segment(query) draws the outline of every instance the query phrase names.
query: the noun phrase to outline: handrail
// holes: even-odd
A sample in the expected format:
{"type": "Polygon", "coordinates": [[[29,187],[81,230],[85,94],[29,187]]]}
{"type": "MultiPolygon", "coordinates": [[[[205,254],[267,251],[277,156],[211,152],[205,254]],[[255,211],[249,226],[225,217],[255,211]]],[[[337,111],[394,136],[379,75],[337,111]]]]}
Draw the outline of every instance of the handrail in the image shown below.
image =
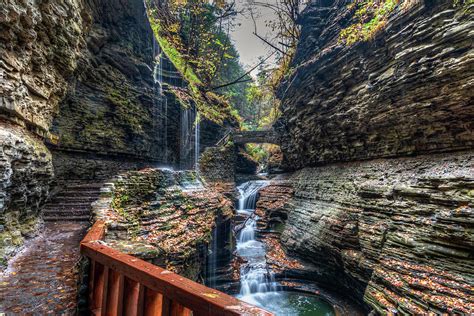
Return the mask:
{"type": "Polygon", "coordinates": [[[231,128],[229,128],[222,138],[216,143],[215,147],[218,147],[222,145],[223,144],[227,143],[230,135],[233,133],[233,129],[231,128]]]}
{"type": "Polygon", "coordinates": [[[190,280],[135,257],[122,253],[105,245],[101,241],[105,235],[106,224],[102,221],[97,221],[90,230],[81,243],[81,254],[90,259],[89,294],[89,309],[93,315],[159,315],[163,316],[214,315],[252,315],[271,316],[271,313],[241,301],[233,297],[190,280]]]}

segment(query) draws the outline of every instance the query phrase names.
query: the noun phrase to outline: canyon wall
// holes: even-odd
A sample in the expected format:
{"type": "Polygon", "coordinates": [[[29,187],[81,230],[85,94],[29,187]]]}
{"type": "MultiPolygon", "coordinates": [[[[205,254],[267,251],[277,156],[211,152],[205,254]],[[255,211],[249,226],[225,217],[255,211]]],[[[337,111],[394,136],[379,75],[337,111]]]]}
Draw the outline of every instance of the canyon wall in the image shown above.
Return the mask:
{"type": "Polygon", "coordinates": [[[157,68],[155,58],[161,51],[154,38],[142,1],[123,1],[69,0],[57,2],[6,0],[0,6],[0,168],[0,264],[4,263],[22,245],[24,238],[32,236],[41,222],[39,211],[47,198],[53,184],[66,180],[103,179],[123,171],[162,163],[177,164],[180,159],[181,114],[184,110],[175,94],[168,87],[180,87],[186,85],[170,61],[162,53],[157,68]],[[161,83],[155,82],[155,69],[161,70],[161,83]]]}
{"type": "Polygon", "coordinates": [[[72,75],[77,66],[77,58],[86,45],[83,34],[89,31],[91,23],[89,16],[81,1],[71,0],[64,1],[60,4],[50,2],[41,3],[10,0],[1,2],[0,11],[0,158],[0,201],[0,265],[5,264],[7,259],[22,245],[24,238],[34,235],[36,229],[41,222],[38,217],[38,209],[48,196],[53,175],[52,156],[42,140],[49,135],[49,130],[59,102],[66,94],[68,77],[72,75]]]}
{"type": "Polygon", "coordinates": [[[351,46],[341,44],[338,36],[341,29],[349,24],[352,11],[347,8],[349,1],[336,0],[315,2],[307,8],[301,22],[303,26],[302,35],[294,63],[295,71],[281,87],[279,93],[283,100],[281,121],[276,125],[282,136],[281,141],[287,164],[295,168],[337,161],[347,161],[469,149],[474,146],[474,109],[472,105],[474,93],[473,20],[473,10],[464,6],[453,7],[453,1],[412,1],[411,7],[398,9],[389,20],[384,30],[369,42],[359,42],[351,46]]]}
{"type": "Polygon", "coordinates": [[[53,148],[56,176],[67,177],[96,177],[115,173],[121,164],[124,169],[141,162],[140,166],[157,162],[175,164],[179,162],[179,146],[181,105],[173,94],[164,91],[165,84],[180,87],[186,85],[171,63],[163,54],[155,64],[155,56],[160,56],[161,50],[155,39],[142,1],[95,1],[91,0],[86,3],[91,19],[91,28],[84,38],[88,46],[82,51],[77,61],[78,66],[71,76],[66,96],[59,105],[51,130],[58,139],[49,145],[53,148]]]}
{"type": "MultiPolygon", "coordinates": [[[[370,310],[383,314],[398,312],[415,314],[436,313],[457,313],[472,314],[474,310],[472,295],[474,259],[473,249],[474,163],[474,94],[473,5],[463,4],[454,5],[452,1],[413,1],[400,4],[373,40],[348,46],[340,42],[339,32],[351,23],[355,10],[350,8],[348,0],[311,1],[301,18],[302,36],[293,65],[295,71],[278,90],[282,101],[282,116],[275,126],[280,135],[286,169],[298,170],[284,183],[295,192],[277,211],[278,218],[288,217],[280,239],[287,253],[309,264],[311,278],[329,287],[346,293],[370,310]]],[[[271,213],[271,208],[263,205],[261,209],[271,213]]]]}

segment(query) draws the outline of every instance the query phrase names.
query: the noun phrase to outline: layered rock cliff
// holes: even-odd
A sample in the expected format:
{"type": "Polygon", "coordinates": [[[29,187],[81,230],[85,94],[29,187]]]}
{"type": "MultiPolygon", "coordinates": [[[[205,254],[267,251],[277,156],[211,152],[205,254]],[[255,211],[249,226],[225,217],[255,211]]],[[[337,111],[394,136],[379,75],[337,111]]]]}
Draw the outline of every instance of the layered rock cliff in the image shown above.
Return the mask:
{"type": "MultiPolygon", "coordinates": [[[[467,4],[454,6],[452,1],[426,1],[400,2],[381,32],[373,40],[348,46],[340,41],[340,31],[350,25],[354,12],[348,1],[311,1],[302,17],[302,36],[293,65],[295,71],[280,88],[283,115],[275,127],[279,132],[286,169],[299,169],[283,184],[277,182],[276,191],[283,186],[291,188],[295,193],[273,209],[265,195],[268,190],[270,200],[275,199],[271,187],[264,190],[260,209],[268,215],[274,214],[279,222],[288,216],[280,240],[287,253],[307,264],[298,274],[353,297],[368,309],[381,314],[474,313],[472,296],[474,259],[473,246],[474,121],[473,84],[473,9],[467,4]]],[[[286,267],[290,274],[299,269],[286,267]]]]}
{"type": "Polygon", "coordinates": [[[44,145],[43,138],[48,137],[53,114],[67,90],[67,80],[77,67],[77,57],[85,46],[84,33],[88,31],[91,23],[90,18],[81,1],[70,0],[60,3],[40,3],[11,0],[0,4],[0,92],[0,176],[1,180],[0,227],[0,260],[2,264],[22,245],[24,238],[33,235],[40,222],[38,215],[39,207],[47,198],[53,176],[52,155],[44,145]]]}
{"type": "Polygon", "coordinates": [[[0,3],[0,144],[0,177],[2,181],[0,189],[0,260],[4,261],[19,248],[24,237],[33,234],[25,227],[35,227],[40,223],[39,210],[47,197],[52,183],[77,179],[106,179],[123,171],[158,164],[180,165],[188,168],[194,165],[194,144],[213,145],[224,129],[220,126],[203,120],[201,141],[194,139],[194,126],[195,106],[184,107],[176,91],[187,85],[157,44],[150,26],[143,1],[123,1],[69,0],[58,2],[7,0],[0,3]]]}
{"type": "Polygon", "coordinates": [[[472,41],[473,17],[472,8],[461,6],[453,7],[453,1],[415,1],[406,9],[400,5],[389,20],[385,29],[369,42],[358,42],[351,46],[342,45],[339,38],[339,31],[350,23],[351,13],[346,0],[314,2],[308,7],[302,19],[302,35],[294,62],[295,72],[280,89],[283,115],[277,127],[281,133],[282,149],[288,164],[294,168],[337,161],[348,161],[467,149],[471,149],[474,143],[473,124],[474,108],[472,108],[474,64],[472,41]]]}
{"type": "Polygon", "coordinates": [[[144,170],[128,172],[120,175],[111,187],[109,194],[104,194],[103,198],[95,203],[94,210],[94,218],[104,220],[108,226],[105,242],[114,248],[149,261],[194,280],[201,280],[205,277],[206,261],[208,250],[212,237],[212,232],[216,227],[218,222],[222,225],[228,224],[233,216],[232,201],[219,194],[203,187],[197,174],[191,171],[184,171],[176,172],[162,169],[144,169],[144,170]]]}

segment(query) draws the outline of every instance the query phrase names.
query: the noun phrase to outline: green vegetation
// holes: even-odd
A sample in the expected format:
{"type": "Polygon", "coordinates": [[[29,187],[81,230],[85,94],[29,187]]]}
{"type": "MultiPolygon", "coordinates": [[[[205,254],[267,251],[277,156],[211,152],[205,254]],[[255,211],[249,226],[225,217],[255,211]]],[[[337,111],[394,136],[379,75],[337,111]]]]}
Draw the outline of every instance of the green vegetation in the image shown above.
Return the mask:
{"type": "MultiPolygon", "coordinates": [[[[191,85],[198,85],[202,84],[201,80],[197,76],[189,65],[185,59],[181,54],[166,37],[162,35],[160,23],[158,19],[151,17],[150,22],[154,33],[161,48],[165,54],[170,60],[176,68],[184,77],[191,85]]],[[[150,15],[153,16],[153,13],[150,15]]]]}
{"type": "Polygon", "coordinates": [[[149,124],[149,115],[139,102],[135,101],[135,96],[128,92],[128,88],[121,91],[112,88],[108,88],[106,98],[108,102],[115,106],[114,113],[116,117],[117,123],[123,125],[131,134],[138,135],[144,135],[144,124],[149,124]]]}
{"type": "Polygon", "coordinates": [[[231,27],[231,22],[227,20],[233,15],[232,7],[223,2],[213,4],[199,0],[179,1],[170,1],[165,4],[152,0],[147,0],[149,20],[158,42],[164,53],[188,83],[188,88],[173,92],[183,106],[188,107],[195,105],[203,117],[220,124],[226,121],[240,121],[239,113],[235,109],[241,102],[246,102],[243,83],[228,85],[229,78],[237,78],[244,72],[239,63],[239,57],[231,41],[228,33],[231,27]]]}
{"type": "MultiPolygon", "coordinates": [[[[348,10],[355,11],[353,17],[353,23],[348,27],[342,30],[339,35],[339,41],[349,46],[359,42],[372,40],[375,36],[378,33],[385,28],[389,17],[395,10],[398,6],[401,10],[406,10],[416,2],[404,0],[358,0],[348,5],[348,10]]],[[[470,5],[474,4],[474,0],[453,0],[453,5],[458,6],[462,5],[466,7],[470,5]]]]}
{"type": "Polygon", "coordinates": [[[135,239],[140,231],[141,227],[140,224],[140,217],[138,213],[133,211],[127,208],[130,202],[130,198],[125,192],[125,188],[120,188],[115,192],[113,200],[111,205],[114,210],[123,218],[128,225],[129,225],[127,229],[128,233],[132,239],[135,239]]]}
{"type": "Polygon", "coordinates": [[[370,40],[381,30],[385,27],[388,17],[402,0],[387,0],[377,1],[373,0],[367,1],[363,1],[359,0],[349,5],[348,10],[356,10],[353,17],[354,23],[340,32],[339,39],[342,42],[347,45],[352,45],[357,42],[370,40]]]}

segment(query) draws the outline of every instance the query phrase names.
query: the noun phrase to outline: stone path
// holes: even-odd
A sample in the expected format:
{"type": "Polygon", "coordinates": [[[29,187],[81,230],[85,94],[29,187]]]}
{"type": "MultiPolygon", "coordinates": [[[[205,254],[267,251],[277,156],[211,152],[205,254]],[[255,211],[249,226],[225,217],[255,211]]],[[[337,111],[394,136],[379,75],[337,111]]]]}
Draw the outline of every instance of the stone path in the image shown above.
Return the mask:
{"type": "Polygon", "coordinates": [[[79,245],[89,226],[91,203],[98,199],[102,183],[82,183],[72,182],[63,186],[62,190],[50,199],[43,209],[45,224],[44,228],[39,236],[27,242],[23,251],[11,260],[7,270],[0,274],[0,314],[5,313],[9,315],[70,315],[75,314],[77,305],[78,273],[78,263],[80,259],[79,245]]]}
{"type": "Polygon", "coordinates": [[[41,235],[28,242],[24,250],[11,260],[8,268],[0,277],[0,312],[9,315],[43,315],[47,314],[58,315],[71,315],[75,313],[77,302],[78,261],[80,257],[79,250],[79,245],[89,225],[88,222],[51,222],[46,224],[41,235]]]}

